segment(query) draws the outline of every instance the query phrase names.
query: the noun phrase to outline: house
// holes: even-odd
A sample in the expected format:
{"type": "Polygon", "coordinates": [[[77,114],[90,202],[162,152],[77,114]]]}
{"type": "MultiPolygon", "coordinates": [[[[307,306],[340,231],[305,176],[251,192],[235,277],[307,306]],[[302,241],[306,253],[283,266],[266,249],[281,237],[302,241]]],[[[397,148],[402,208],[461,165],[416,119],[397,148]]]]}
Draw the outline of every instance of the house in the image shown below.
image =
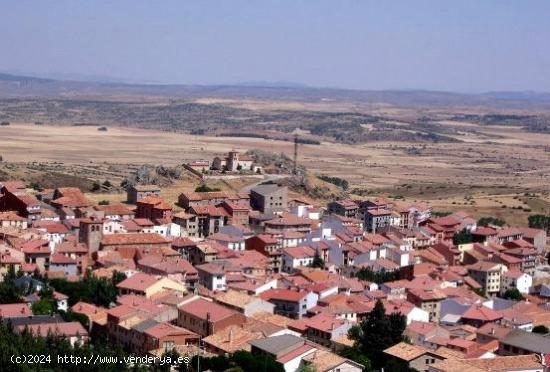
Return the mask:
{"type": "MultiPolygon", "coordinates": [[[[56,222],[48,221],[43,221],[46,223],[40,224],[35,222],[34,226],[40,231],[45,232],[44,236],[50,243],[49,245],[53,252],[55,251],[55,247],[63,241],[68,236],[70,232],[68,228],[64,224],[56,222]]],[[[42,220],[37,222],[43,222],[42,220]]]]}
{"type": "Polygon", "coordinates": [[[488,323],[497,322],[503,318],[502,314],[492,309],[481,304],[474,304],[467,309],[461,316],[461,323],[469,325],[478,328],[488,323]]]}
{"type": "Polygon", "coordinates": [[[228,224],[239,226],[249,226],[249,218],[250,206],[248,201],[233,201],[225,200],[221,203],[221,207],[225,209],[228,215],[228,224]]]}
{"type": "Polygon", "coordinates": [[[530,354],[545,355],[550,354],[550,338],[534,333],[518,329],[513,329],[504,337],[499,342],[498,354],[504,356],[530,354]]]}
{"type": "Polygon", "coordinates": [[[197,205],[189,208],[189,213],[196,216],[196,237],[201,238],[207,237],[220,231],[218,230],[225,225],[227,218],[227,212],[223,208],[210,205],[197,205]]]}
{"type": "Polygon", "coordinates": [[[235,251],[245,251],[245,241],[243,237],[232,235],[226,234],[218,232],[209,236],[207,240],[212,240],[216,242],[230,250],[235,251]]]}
{"type": "Polygon", "coordinates": [[[468,273],[477,283],[481,284],[483,291],[488,295],[497,295],[500,291],[501,280],[501,276],[507,269],[504,265],[485,261],[481,261],[475,264],[467,266],[468,273]]]}
{"type": "Polygon", "coordinates": [[[112,234],[103,236],[100,243],[101,250],[109,250],[118,251],[142,249],[168,249],[171,247],[170,240],[156,233],[130,233],[126,234],[112,234]]]}
{"type": "Polygon", "coordinates": [[[16,273],[21,269],[22,265],[25,261],[25,255],[21,252],[17,250],[12,248],[4,247],[0,246],[0,282],[4,277],[13,267],[13,272],[16,273]]]}
{"type": "Polygon", "coordinates": [[[285,372],[296,372],[301,365],[304,357],[314,353],[317,349],[312,343],[302,338],[288,334],[275,336],[250,341],[251,349],[251,354],[262,355],[266,355],[270,356],[283,365],[285,372]]]}
{"type": "Polygon", "coordinates": [[[298,319],[302,318],[310,308],[316,306],[318,297],[315,293],[304,291],[295,291],[287,289],[270,289],[260,294],[260,298],[275,304],[275,314],[287,316],[291,318],[298,319]]]}
{"type": "Polygon", "coordinates": [[[312,230],[312,225],[313,221],[307,218],[305,218],[283,213],[282,215],[264,222],[265,232],[271,234],[277,235],[279,234],[283,235],[283,239],[285,233],[295,233],[289,238],[293,239],[300,238],[306,239],[303,235],[299,234],[295,237],[296,233],[309,234],[312,230]]]}
{"type": "Polygon", "coordinates": [[[143,330],[144,340],[141,352],[144,353],[154,349],[162,348],[165,350],[172,350],[177,345],[185,345],[198,344],[199,340],[199,336],[195,333],[189,330],[172,324],[167,322],[160,322],[149,327],[143,330]]]}
{"type": "Polygon", "coordinates": [[[346,217],[355,218],[359,217],[358,216],[359,208],[359,204],[355,201],[350,199],[344,199],[346,200],[334,201],[327,204],[327,212],[339,215],[346,217]]]}
{"type": "Polygon", "coordinates": [[[71,307],[72,312],[84,315],[88,318],[89,328],[90,332],[94,327],[103,328],[107,323],[107,309],[85,302],[80,301],[71,307]]]}
{"type": "Polygon", "coordinates": [[[461,254],[457,247],[450,242],[437,242],[433,247],[434,250],[443,256],[448,263],[452,266],[459,265],[461,261],[461,254]]]}
{"type": "Polygon", "coordinates": [[[79,188],[75,187],[64,187],[55,189],[52,198],[53,198],[50,202],[51,205],[58,209],[67,208],[74,210],[86,208],[91,207],[93,204],[82,192],[79,188]]]}
{"type": "Polygon", "coordinates": [[[412,321],[407,327],[404,334],[412,344],[421,346],[433,350],[440,346],[437,341],[440,339],[450,339],[450,331],[442,326],[439,325],[432,322],[424,322],[412,321]]]}
{"type": "Polygon", "coordinates": [[[529,247],[519,247],[517,248],[508,249],[504,252],[508,255],[521,259],[521,271],[532,276],[534,274],[535,270],[537,255],[537,250],[533,248],[529,247]]]}
{"type": "Polygon", "coordinates": [[[211,168],[211,164],[210,160],[201,159],[199,160],[193,160],[184,164],[183,166],[187,169],[193,171],[195,174],[200,175],[204,174],[207,171],[211,168]]]}
{"type": "Polygon", "coordinates": [[[546,369],[537,355],[523,355],[519,356],[491,357],[486,358],[468,359],[459,359],[455,357],[451,357],[437,363],[429,367],[429,372],[443,372],[466,371],[477,372],[492,371],[513,372],[517,371],[532,372],[542,372],[546,369]]]}
{"type": "Polygon", "coordinates": [[[310,318],[305,319],[306,331],[305,336],[311,341],[326,347],[331,347],[333,340],[341,337],[347,335],[352,326],[352,323],[343,319],[338,319],[329,314],[321,313],[310,318]]]}
{"type": "Polygon", "coordinates": [[[379,209],[367,209],[364,213],[364,221],[365,231],[372,233],[375,233],[387,227],[394,226],[399,226],[400,222],[400,218],[399,214],[388,209],[381,208],[379,209]]]}
{"type": "Polygon", "coordinates": [[[314,352],[303,357],[302,362],[304,367],[311,366],[315,371],[322,372],[362,372],[365,366],[339,356],[338,355],[328,351],[319,349],[314,352]]]}
{"type": "Polygon", "coordinates": [[[229,289],[228,291],[217,294],[214,300],[222,305],[237,311],[248,317],[259,312],[273,314],[275,308],[274,304],[252,295],[246,293],[246,292],[229,289]]]}
{"type": "Polygon", "coordinates": [[[254,250],[259,252],[269,257],[269,264],[268,268],[274,273],[279,273],[282,269],[282,253],[278,243],[277,239],[271,235],[267,234],[259,234],[248,238],[245,242],[245,246],[247,250],[254,250]]]}
{"type": "Polygon", "coordinates": [[[134,218],[135,212],[124,205],[120,203],[111,204],[94,206],[94,211],[102,212],[105,218],[118,221],[124,221],[129,220],[134,218]]]}
{"type": "Polygon", "coordinates": [[[127,192],[127,201],[132,204],[136,204],[140,200],[144,198],[149,196],[153,196],[158,197],[161,191],[160,187],[156,185],[133,185],[128,187],[127,192]]]}
{"type": "Polygon", "coordinates": [[[216,156],[212,162],[211,169],[221,171],[223,170],[231,172],[235,172],[243,170],[252,170],[254,161],[250,156],[246,155],[241,155],[238,151],[233,150],[228,152],[228,153],[225,157],[221,156],[216,156]]]}
{"type": "Polygon", "coordinates": [[[0,227],[15,227],[23,229],[27,229],[28,225],[28,223],[27,219],[20,216],[14,211],[8,211],[6,212],[0,212],[0,227]]]}
{"type": "Polygon", "coordinates": [[[27,193],[14,191],[15,192],[6,191],[0,198],[0,211],[15,211],[19,215],[25,218],[29,221],[39,220],[41,216],[41,204],[35,197],[27,193]]]}
{"type": "Polygon", "coordinates": [[[425,311],[429,313],[430,321],[435,322],[439,321],[440,317],[440,305],[443,300],[447,298],[445,294],[437,289],[432,289],[412,288],[407,291],[407,300],[416,306],[425,311]]]}
{"type": "Polygon", "coordinates": [[[403,342],[401,342],[384,350],[384,353],[406,365],[409,369],[419,371],[427,371],[434,364],[439,361],[445,360],[446,358],[436,352],[417,345],[413,345],[403,342]]]}
{"type": "Polygon", "coordinates": [[[292,247],[283,249],[282,253],[283,271],[288,272],[293,272],[297,268],[303,266],[309,266],[313,263],[316,252],[313,248],[306,246],[301,246],[297,247],[292,247]]]}
{"type": "Polygon", "coordinates": [[[169,256],[167,257],[161,254],[150,254],[138,260],[136,267],[141,271],[148,274],[175,277],[180,281],[184,282],[188,290],[194,290],[198,281],[198,272],[196,268],[191,265],[188,261],[178,256],[169,256]]]}
{"type": "Polygon", "coordinates": [[[532,283],[532,276],[528,274],[524,273],[520,271],[514,271],[508,270],[501,275],[501,286],[500,290],[502,296],[507,290],[515,288],[522,294],[529,294],[532,283]]]}
{"type": "Polygon", "coordinates": [[[136,274],[120,282],[117,286],[121,294],[134,294],[143,296],[149,298],[155,294],[167,289],[182,293],[186,293],[186,289],[184,285],[166,277],[159,277],[143,273],[136,273],[136,274]]]}
{"type": "Polygon", "coordinates": [[[477,329],[476,334],[476,342],[483,344],[495,341],[500,342],[500,340],[504,338],[513,328],[506,327],[496,323],[487,323],[481,327],[477,329]]]}
{"type": "Polygon", "coordinates": [[[78,264],[76,260],[72,258],[62,254],[58,253],[52,253],[50,259],[49,272],[62,272],[64,276],[76,276],[78,273],[78,264]]]}
{"type": "Polygon", "coordinates": [[[287,209],[288,204],[287,188],[279,186],[275,184],[268,184],[257,186],[251,189],[250,194],[250,204],[252,208],[266,214],[271,214],[281,212],[287,209]]]}
{"type": "Polygon", "coordinates": [[[29,305],[25,303],[15,303],[13,304],[0,304],[0,318],[3,319],[15,318],[24,317],[28,317],[32,316],[32,312],[29,305]]]}
{"type": "Polygon", "coordinates": [[[165,219],[170,219],[172,215],[172,207],[167,204],[163,199],[157,196],[148,196],[143,198],[142,198],[136,202],[137,207],[136,214],[136,218],[145,218],[154,221],[165,219]]]}
{"type": "Polygon", "coordinates": [[[522,239],[530,243],[536,248],[539,253],[545,253],[547,241],[547,234],[545,230],[525,227],[519,227],[517,228],[523,235],[522,239]]]}
{"type": "Polygon", "coordinates": [[[212,291],[223,291],[227,290],[226,275],[223,264],[211,263],[207,263],[197,266],[195,266],[198,272],[199,282],[201,285],[207,288],[212,291]]]}
{"type": "Polygon", "coordinates": [[[39,239],[41,240],[30,240],[26,242],[21,245],[20,250],[25,254],[25,263],[35,264],[39,270],[43,272],[49,269],[49,264],[51,251],[49,246],[49,242],[46,240],[39,239]]]}
{"type": "Polygon", "coordinates": [[[245,323],[246,319],[245,315],[216,303],[211,302],[201,298],[197,298],[178,307],[178,315],[177,324],[181,327],[188,329],[202,336],[207,336],[217,332],[227,327],[234,325],[241,325],[245,323]]]}

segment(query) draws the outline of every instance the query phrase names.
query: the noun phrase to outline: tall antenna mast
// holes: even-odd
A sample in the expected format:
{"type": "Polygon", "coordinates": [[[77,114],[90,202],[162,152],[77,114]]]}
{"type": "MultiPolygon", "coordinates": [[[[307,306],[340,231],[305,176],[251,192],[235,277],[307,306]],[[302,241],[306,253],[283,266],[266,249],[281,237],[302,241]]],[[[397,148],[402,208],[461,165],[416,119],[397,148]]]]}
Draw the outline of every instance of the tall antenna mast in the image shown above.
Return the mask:
{"type": "Polygon", "coordinates": [[[294,155],[293,174],[296,175],[297,175],[297,167],[298,149],[298,133],[295,133],[294,140],[294,155]]]}

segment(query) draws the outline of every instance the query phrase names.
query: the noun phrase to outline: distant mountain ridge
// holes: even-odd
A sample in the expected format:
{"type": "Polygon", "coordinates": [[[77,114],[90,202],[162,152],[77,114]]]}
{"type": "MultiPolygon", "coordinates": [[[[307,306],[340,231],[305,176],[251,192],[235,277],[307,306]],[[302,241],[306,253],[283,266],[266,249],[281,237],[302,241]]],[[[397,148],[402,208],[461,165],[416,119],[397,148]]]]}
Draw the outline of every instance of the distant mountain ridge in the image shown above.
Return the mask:
{"type": "Polygon", "coordinates": [[[425,90],[358,90],[335,88],[316,88],[288,82],[248,82],[227,85],[149,84],[63,80],[0,73],[0,98],[56,97],[76,99],[80,97],[128,95],[193,98],[202,97],[280,99],[306,101],[315,101],[330,99],[354,102],[380,103],[401,106],[479,106],[520,109],[535,108],[550,109],[550,92],[490,92],[478,94],[472,94],[425,90]]]}

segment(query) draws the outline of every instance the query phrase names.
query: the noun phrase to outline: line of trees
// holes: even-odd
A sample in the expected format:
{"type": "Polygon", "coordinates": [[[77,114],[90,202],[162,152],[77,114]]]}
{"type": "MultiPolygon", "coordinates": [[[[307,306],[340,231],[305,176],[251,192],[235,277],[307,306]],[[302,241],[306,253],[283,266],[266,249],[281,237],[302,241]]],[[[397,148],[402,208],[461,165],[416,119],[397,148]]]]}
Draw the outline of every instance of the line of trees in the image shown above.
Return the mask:
{"type": "Polygon", "coordinates": [[[59,371],[76,370],[84,372],[91,371],[114,372],[137,371],[144,371],[149,370],[139,366],[131,367],[124,364],[110,364],[106,363],[97,365],[81,363],[77,366],[69,364],[59,363],[58,357],[71,356],[90,359],[95,356],[108,357],[117,357],[121,359],[127,355],[120,347],[101,341],[72,346],[67,340],[50,334],[46,337],[38,337],[25,330],[20,333],[14,333],[10,322],[0,323],[0,365],[2,370],[9,371],[59,371]],[[32,355],[45,356],[41,359],[45,364],[14,364],[11,359],[12,355],[18,357],[32,355]]]}
{"type": "Polygon", "coordinates": [[[397,280],[401,279],[400,271],[386,271],[382,270],[378,271],[374,271],[367,267],[366,267],[359,270],[355,275],[358,279],[366,281],[373,282],[379,284],[383,283],[397,280]]]}
{"type": "Polygon", "coordinates": [[[550,215],[535,214],[537,215],[532,215],[528,217],[528,221],[529,227],[534,228],[545,230],[545,231],[550,232],[550,215]]]}
{"type": "Polygon", "coordinates": [[[92,303],[99,306],[108,307],[112,303],[116,302],[118,292],[116,285],[126,278],[125,274],[120,272],[115,271],[111,279],[103,278],[96,278],[88,271],[82,281],[70,282],[64,279],[51,279],[47,283],[57,291],[69,296],[68,303],[71,306],[80,301],[92,303]]]}

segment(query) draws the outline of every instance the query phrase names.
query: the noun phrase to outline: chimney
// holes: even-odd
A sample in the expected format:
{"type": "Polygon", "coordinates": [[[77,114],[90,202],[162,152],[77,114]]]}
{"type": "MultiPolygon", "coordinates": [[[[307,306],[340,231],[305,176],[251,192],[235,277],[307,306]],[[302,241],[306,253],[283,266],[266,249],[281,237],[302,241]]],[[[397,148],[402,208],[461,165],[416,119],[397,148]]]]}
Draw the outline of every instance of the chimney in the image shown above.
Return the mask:
{"type": "Polygon", "coordinates": [[[495,327],[491,328],[490,334],[493,334],[491,335],[495,334],[495,328],[493,328],[495,327]]]}
{"type": "Polygon", "coordinates": [[[233,329],[232,327],[229,331],[228,340],[228,341],[231,346],[233,339],[233,329]]]}

